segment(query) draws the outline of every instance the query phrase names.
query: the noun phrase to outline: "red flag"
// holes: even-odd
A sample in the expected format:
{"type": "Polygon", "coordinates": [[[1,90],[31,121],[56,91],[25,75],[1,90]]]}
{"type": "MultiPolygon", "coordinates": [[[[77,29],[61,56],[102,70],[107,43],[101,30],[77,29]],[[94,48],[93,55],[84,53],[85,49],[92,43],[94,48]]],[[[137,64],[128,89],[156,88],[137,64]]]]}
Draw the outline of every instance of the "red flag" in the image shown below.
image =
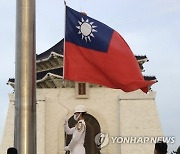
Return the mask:
{"type": "Polygon", "coordinates": [[[145,81],[143,77],[140,69],[136,59],[134,55],[129,47],[122,37],[115,31],[111,28],[104,24],[98,21],[67,7],[66,10],[66,25],[65,48],[65,73],[64,75],[65,79],[70,80],[76,81],[93,83],[98,84],[112,88],[121,89],[126,92],[135,91],[133,90],[141,89],[145,92],[147,92],[151,84],[155,83],[155,81],[145,81]]]}

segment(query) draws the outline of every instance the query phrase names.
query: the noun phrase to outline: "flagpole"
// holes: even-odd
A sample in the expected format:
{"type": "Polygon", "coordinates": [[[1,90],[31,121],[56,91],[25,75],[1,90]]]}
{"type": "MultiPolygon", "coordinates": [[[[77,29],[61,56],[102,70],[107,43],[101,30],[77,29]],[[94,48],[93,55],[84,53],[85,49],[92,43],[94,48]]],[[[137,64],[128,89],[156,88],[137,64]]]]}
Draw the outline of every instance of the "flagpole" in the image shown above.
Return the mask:
{"type": "Polygon", "coordinates": [[[35,0],[16,0],[16,48],[15,71],[15,115],[14,138],[14,145],[18,152],[18,154],[36,154],[36,64],[35,33],[35,0]]]}
{"type": "Polygon", "coordinates": [[[64,73],[65,75],[65,42],[66,28],[66,1],[64,0],[65,11],[64,24],[64,46],[63,51],[64,49],[63,55],[64,53],[63,63],[63,81],[65,79],[64,76],[65,77],[64,73]]]}
{"type": "MultiPolygon", "coordinates": [[[[64,6],[65,6],[65,16],[64,16],[64,49],[63,50],[64,50],[64,58],[63,58],[63,80],[65,80],[64,76],[65,76],[65,36],[66,36],[66,0],[64,0],[64,6]]],[[[65,133],[65,138],[64,138],[64,148],[66,145],[67,134],[65,133]]],[[[69,114],[69,109],[68,109],[68,112],[66,116],[67,118],[67,115],[69,114]]],[[[63,105],[64,107],[67,108],[63,105]]],[[[62,105],[62,104],[61,104],[62,105]]],[[[65,132],[65,131],[64,132],[65,132]]]]}

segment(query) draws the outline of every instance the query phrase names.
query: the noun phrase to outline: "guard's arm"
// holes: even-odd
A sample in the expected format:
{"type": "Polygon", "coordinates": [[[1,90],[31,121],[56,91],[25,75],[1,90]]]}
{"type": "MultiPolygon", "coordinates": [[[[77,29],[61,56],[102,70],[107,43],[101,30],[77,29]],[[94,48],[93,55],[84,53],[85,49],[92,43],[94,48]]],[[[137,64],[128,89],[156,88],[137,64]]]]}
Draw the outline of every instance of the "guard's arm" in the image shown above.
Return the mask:
{"type": "Polygon", "coordinates": [[[66,134],[71,135],[69,134],[73,134],[73,132],[75,128],[76,127],[69,128],[68,123],[67,123],[65,124],[64,125],[64,129],[66,133],[66,134]]]}
{"type": "Polygon", "coordinates": [[[74,148],[73,147],[77,144],[85,130],[85,128],[84,124],[80,123],[82,124],[78,124],[74,129],[74,133],[70,143],[69,142],[68,148],[70,151],[74,148]]]}

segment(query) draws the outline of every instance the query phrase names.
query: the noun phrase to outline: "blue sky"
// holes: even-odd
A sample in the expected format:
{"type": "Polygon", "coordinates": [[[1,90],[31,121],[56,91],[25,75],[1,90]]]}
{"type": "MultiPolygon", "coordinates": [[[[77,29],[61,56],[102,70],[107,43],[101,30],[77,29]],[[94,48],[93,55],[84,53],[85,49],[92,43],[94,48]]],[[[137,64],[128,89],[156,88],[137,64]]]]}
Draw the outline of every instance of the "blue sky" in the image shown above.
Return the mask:
{"type": "MultiPolygon", "coordinates": [[[[180,73],[179,69],[180,63],[180,2],[179,0],[113,0],[109,1],[99,0],[95,1],[91,0],[67,0],[67,4],[71,7],[79,11],[87,12],[88,15],[98,20],[103,22],[116,30],[122,35],[136,55],[147,55],[150,61],[144,65],[146,71],[143,73],[146,75],[155,75],[159,82],[153,86],[153,90],[157,91],[157,96],[156,98],[157,106],[164,135],[169,136],[176,136],[176,142],[174,145],[170,145],[169,150],[170,151],[180,145],[180,119],[179,121],[180,113],[179,111],[180,107],[179,99],[180,93],[180,81],[179,83],[180,73]]],[[[0,144],[1,140],[8,107],[8,93],[11,93],[13,90],[10,86],[6,85],[9,77],[14,77],[15,67],[14,63],[15,61],[15,34],[16,2],[15,0],[1,0],[0,9],[0,51],[1,55],[0,66],[0,110],[1,108],[0,117],[0,144]]],[[[63,38],[64,32],[64,6],[62,0],[36,0],[36,49],[38,54],[46,50],[63,38]]]]}

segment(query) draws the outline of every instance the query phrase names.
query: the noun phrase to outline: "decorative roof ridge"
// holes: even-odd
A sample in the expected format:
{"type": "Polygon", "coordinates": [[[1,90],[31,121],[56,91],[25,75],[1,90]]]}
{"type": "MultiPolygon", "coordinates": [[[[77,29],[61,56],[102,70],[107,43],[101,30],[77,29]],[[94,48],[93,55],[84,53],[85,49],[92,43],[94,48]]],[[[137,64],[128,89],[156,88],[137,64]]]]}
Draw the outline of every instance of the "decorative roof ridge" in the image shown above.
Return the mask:
{"type": "Polygon", "coordinates": [[[43,78],[36,81],[36,83],[42,82],[49,78],[50,77],[51,79],[51,76],[61,79],[63,79],[63,76],[58,75],[51,73],[47,73],[43,78]]]}
{"type": "Polygon", "coordinates": [[[8,83],[7,81],[7,85],[10,81],[12,84],[15,80],[15,78],[9,78],[8,83]]]}
{"type": "Polygon", "coordinates": [[[156,80],[154,81],[158,82],[157,78],[154,76],[149,76],[145,75],[143,76],[145,80],[149,81],[156,80]]]}
{"type": "Polygon", "coordinates": [[[63,58],[64,56],[64,55],[56,53],[57,52],[52,51],[47,58],[41,59],[36,60],[36,63],[45,62],[43,61],[48,61],[50,58],[55,57],[59,57],[63,58]]]}
{"type": "MultiPolygon", "coordinates": [[[[60,73],[64,73],[63,72],[63,67],[59,67],[61,68],[50,69],[52,70],[47,70],[40,72],[35,73],[37,74],[36,77],[36,81],[43,79],[46,75],[50,75],[54,74],[54,76],[61,77],[64,75],[60,73]],[[57,73],[58,71],[59,73],[57,73]]],[[[9,78],[8,82],[6,83],[9,84],[15,82],[15,78],[9,78]]]]}
{"type": "Polygon", "coordinates": [[[148,57],[145,55],[135,55],[136,58],[142,59],[146,59],[148,57]]]}
{"type": "MultiPolygon", "coordinates": [[[[52,76],[63,79],[63,76],[62,75],[58,75],[54,73],[46,73],[46,75],[36,81],[39,82],[43,80],[43,79],[48,77],[51,76],[52,76]]],[[[154,80],[158,81],[156,77],[154,76],[149,76],[145,75],[143,76],[145,80],[150,81],[150,80],[154,80]]],[[[14,83],[15,82],[15,78],[9,78],[8,82],[6,83],[9,84],[14,83]]],[[[57,70],[60,69],[59,67],[57,70]]]]}
{"type": "Polygon", "coordinates": [[[135,57],[140,64],[142,64],[149,61],[146,55],[135,55],[135,57]]]}
{"type": "Polygon", "coordinates": [[[63,38],[62,40],[57,43],[53,46],[47,50],[41,53],[36,55],[37,60],[43,59],[49,57],[49,55],[50,55],[52,51],[58,54],[63,55],[64,40],[63,38]]]}
{"type": "MultiPolygon", "coordinates": [[[[47,50],[43,52],[40,54],[38,54],[36,55],[37,61],[44,59],[47,59],[50,55],[52,52],[56,53],[62,56],[60,57],[63,57],[64,53],[64,38],[62,39],[57,43],[53,46],[47,50]]],[[[142,61],[147,62],[149,61],[146,55],[135,55],[135,57],[139,62],[142,61]]]]}
{"type": "Polygon", "coordinates": [[[58,76],[63,76],[63,67],[58,67],[60,68],[56,68],[48,70],[40,71],[42,72],[37,72],[37,78],[35,79],[39,80],[43,78],[45,76],[50,73],[53,74],[54,74],[58,76]]]}

